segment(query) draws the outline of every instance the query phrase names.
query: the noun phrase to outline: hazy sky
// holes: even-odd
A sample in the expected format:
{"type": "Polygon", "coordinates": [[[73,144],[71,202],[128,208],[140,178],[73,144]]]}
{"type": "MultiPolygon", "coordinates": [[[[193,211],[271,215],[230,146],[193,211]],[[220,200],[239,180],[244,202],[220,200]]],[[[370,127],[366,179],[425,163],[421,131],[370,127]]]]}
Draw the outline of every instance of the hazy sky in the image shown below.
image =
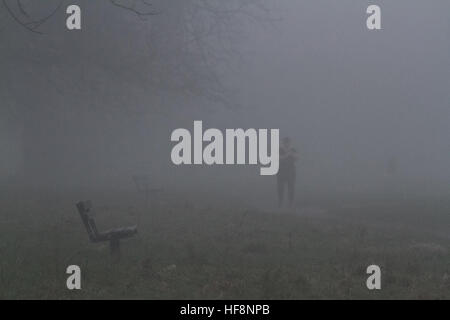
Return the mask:
{"type": "MultiPolygon", "coordinates": [[[[177,19],[165,20],[164,13],[150,21],[141,21],[132,15],[119,13],[116,8],[83,10],[85,27],[79,34],[57,29],[64,26],[64,11],[44,27],[45,35],[34,35],[6,21],[1,32],[2,66],[10,66],[0,78],[4,84],[14,77],[14,91],[1,90],[5,103],[23,105],[25,100],[40,108],[65,108],[63,120],[58,115],[53,126],[42,137],[49,136],[48,150],[64,145],[64,155],[58,159],[66,183],[71,174],[78,176],[80,171],[89,170],[102,178],[126,179],[135,172],[153,172],[159,181],[184,184],[201,183],[205,186],[238,183],[242,175],[249,177],[248,182],[262,181],[257,168],[175,168],[170,163],[170,132],[179,127],[192,128],[193,120],[204,120],[204,125],[223,129],[240,127],[279,128],[282,136],[291,135],[301,156],[298,165],[300,188],[356,191],[386,186],[386,165],[394,158],[399,168],[395,180],[401,187],[406,186],[419,190],[435,186],[445,187],[450,179],[450,110],[449,106],[450,70],[450,25],[448,17],[450,3],[444,0],[422,1],[277,0],[267,2],[274,22],[260,24],[249,19],[241,23],[242,32],[235,40],[235,47],[240,54],[225,64],[217,63],[223,81],[232,93],[229,97],[242,107],[236,111],[229,111],[201,99],[189,99],[149,88],[147,83],[157,76],[147,73],[147,56],[153,53],[149,30],[177,19]],[[366,27],[366,9],[369,4],[379,4],[382,11],[382,31],[369,31],[366,27]],[[149,104],[149,112],[106,116],[103,107],[115,104],[133,110],[149,104]],[[52,68],[52,63],[42,64],[47,57],[68,64],[67,68],[52,68]],[[42,71],[51,75],[52,82],[42,82],[42,71]],[[20,71],[15,71],[15,64],[23,65],[20,71]],[[18,55],[28,65],[16,61],[18,55]],[[65,170],[73,162],[73,172],[65,170]],[[167,104],[161,108],[161,99],[167,104]],[[84,156],[78,160],[80,150],[84,156]]],[[[20,115],[16,125],[2,123],[1,151],[6,155],[1,172],[12,172],[13,163],[21,163],[20,115]]],[[[261,186],[269,190],[274,182],[267,178],[261,186]]],[[[46,112],[42,127],[51,120],[46,112]]],[[[163,57],[150,61],[157,64],[163,57]]]]}

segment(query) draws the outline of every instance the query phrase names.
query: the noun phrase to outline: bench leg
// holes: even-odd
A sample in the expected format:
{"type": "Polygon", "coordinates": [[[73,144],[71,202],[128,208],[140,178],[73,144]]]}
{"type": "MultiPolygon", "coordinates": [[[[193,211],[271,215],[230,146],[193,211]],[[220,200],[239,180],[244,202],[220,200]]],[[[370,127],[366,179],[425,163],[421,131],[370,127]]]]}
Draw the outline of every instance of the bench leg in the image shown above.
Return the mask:
{"type": "Polygon", "coordinates": [[[120,260],[120,239],[114,238],[110,240],[110,253],[112,257],[118,260],[119,258],[120,260]]]}

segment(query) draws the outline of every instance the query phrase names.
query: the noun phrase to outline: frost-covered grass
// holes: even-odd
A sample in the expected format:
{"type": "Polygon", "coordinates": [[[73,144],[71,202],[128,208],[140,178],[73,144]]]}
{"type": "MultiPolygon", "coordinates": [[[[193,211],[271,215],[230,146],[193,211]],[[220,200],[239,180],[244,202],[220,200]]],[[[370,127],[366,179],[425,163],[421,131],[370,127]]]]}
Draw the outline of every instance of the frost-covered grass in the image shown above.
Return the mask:
{"type": "Polygon", "coordinates": [[[97,208],[97,223],[101,229],[139,223],[139,235],[122,243],[122,258],[118,263],[110,260],[108,244],[91,244],[73,204],[85,195],[63,192],[66,195],[22,192],[2,195],[2,211],[0,217],[0,299],[85,299],[90,298],[147,299],[349,299],[450,298],[450,201],[445,202],[408,200],[385,202],[355,201],[354,203],[320,202],[291,211],[263,210],[249,207],[237,202],[226,205],[208,205],[193,201],[189,202],[170,196],[156,208],[144,209],[138,196],[131,194],[94,194],[90,196],[97,208]],[[382,269],[382,290],[374,292],[366,289],[366,266],[377,263],[382,269]],[[82,272],[82,291],[67,291],[65,268],[71,264],[80,265],[82,272]]]}

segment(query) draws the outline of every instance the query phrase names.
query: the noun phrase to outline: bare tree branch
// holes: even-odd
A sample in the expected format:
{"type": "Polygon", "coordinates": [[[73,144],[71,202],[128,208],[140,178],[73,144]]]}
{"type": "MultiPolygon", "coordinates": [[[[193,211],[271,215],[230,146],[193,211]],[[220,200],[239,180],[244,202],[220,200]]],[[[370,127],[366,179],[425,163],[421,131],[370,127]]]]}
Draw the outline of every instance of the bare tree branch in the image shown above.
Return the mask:
{"type": "Polygon", "coordinates": [[[8,4],[6,0],[2,0],[4,6],[10,15],[18,24],[22,26],[29,31],[34,33],[41,34],[43,34],[42,33],[38,31],[27,25],[27,23],[22,22],[13,11],[8,4]]]}
{"type": "Polygon", "coordinates": [[[57,6],[46,16],[37,20],[33,20],[28,12],[23,5],[21,0],[15,0],[17,10],[26,20],[21,19],[12,7],[9,5],[7,0],[2,0],[4,6],[8,12],[11,17],[20,25],[29,31],[37,34],[41,34],[43,33],[36,29],[38,28],[44,23],[54,16],[55,14],[60,8],[63,3],[63,0],[61,0],[57,6]]]}
{"type": "MultiPolygon", "coordinates": [[[[130,11],[134,13],[140,17],[154,15],[158,14],[157,12],[144,10],[137,8],[136,3],[136,1],[133,1],[132,5],[127,5],[120,2],[119,1],[121,0],[110,0],[110,1],[113,5],[126,10],[130,11]]],[[[140,3],[147,9],[153,5],[144,0],[141,0],[140,3]]]]}
{"type": "Polygon", "coordinates": [[[34,30],[46,22],[52,17],[53,17],[63,4],[63,0],[61,0],[58,5],[50,14],[43,18],[42,19],[29,22],[30,25],[33,25],[34,30]]]}

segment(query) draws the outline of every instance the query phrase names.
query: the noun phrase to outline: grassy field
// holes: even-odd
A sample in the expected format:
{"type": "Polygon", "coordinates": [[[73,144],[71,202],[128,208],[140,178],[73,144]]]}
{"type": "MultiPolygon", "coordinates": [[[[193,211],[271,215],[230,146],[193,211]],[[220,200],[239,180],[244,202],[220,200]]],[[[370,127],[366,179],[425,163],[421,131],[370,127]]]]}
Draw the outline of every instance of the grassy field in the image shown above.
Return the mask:
{"type": "Polygon", "coordinates": [[[450,299],[450,199],[363,201],[318,201],[289,211],[263,210],[236,202],[225,204],[205,204],[181,200],[167,199],[151,209],[146,209],[138,195],[122,193],[98,194],[90,197],[97,206],[97,223],[101,229],[138,223],[139,235],[122,243],[122,257],[118,263],[110,258],[108,245],[90,243],[73,204],[85,195],[81,194],[65,196],[55,193],[5,193],[1,195],[2,209],[0,217],[0,298],[5,299],[291,299],[450,299]],[[382,290],[370,292],[366,287],[366,266],[377,263],[382,269],[382,290]],[[71,264],[80,265],[82,272],[82,290],[67,291],[65,268],[71,264]]]}

